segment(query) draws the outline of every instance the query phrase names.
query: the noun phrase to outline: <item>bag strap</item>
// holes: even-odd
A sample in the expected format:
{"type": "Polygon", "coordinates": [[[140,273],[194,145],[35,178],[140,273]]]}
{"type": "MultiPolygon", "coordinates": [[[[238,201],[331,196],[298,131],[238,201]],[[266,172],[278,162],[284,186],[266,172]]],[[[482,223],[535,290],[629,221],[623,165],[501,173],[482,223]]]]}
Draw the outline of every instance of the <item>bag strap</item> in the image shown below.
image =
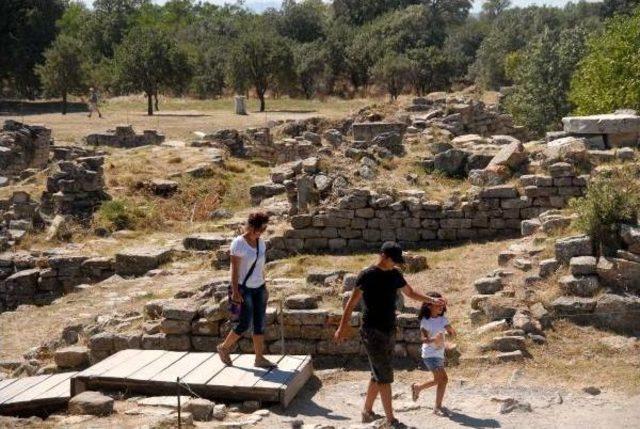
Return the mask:
{"type": "Polygon", "coordinates": [[[246,283],[253,273],[260,255],[260,239],[257,240],[256,254],[256,258],[250,268],[241,285],[242,287],[246,287],[246,283]]]}

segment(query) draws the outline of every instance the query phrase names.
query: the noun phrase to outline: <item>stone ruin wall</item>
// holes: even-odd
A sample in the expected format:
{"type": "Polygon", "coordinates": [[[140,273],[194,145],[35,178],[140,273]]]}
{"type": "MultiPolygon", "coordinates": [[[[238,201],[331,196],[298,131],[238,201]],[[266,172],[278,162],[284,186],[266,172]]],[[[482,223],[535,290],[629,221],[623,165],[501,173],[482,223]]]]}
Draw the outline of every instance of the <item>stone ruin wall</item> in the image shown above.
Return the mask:
{"type": "Polygon", "coordinates": [[[353,189],[334,206],[318,209],[307,214],[299,214],[291,218],[292,229],[288,230],[281,236],[272,237],[269,241],[269,257],[275,259],[300,252],[323,252],[336,253],[377,249],[386,240],[396,240],[408,248],[425,247],[436,243],[519,235],[522,221],[536,217],[546,210],[565,207],[569,199],[583,194],[587,184],[588,176],[577,176],[569,163],[557,163],[549,167],[549,175],[527,175],[520,177],[518,186],[505,185],[483,188],[469,201],[453,206],[439,202],[424,200],[420,191],[408,191],[403,198],[395,199],[387,195],[377,195],[367,190],[353,189]]]}
{"type": "Polygon", "coordinates": [[[115,273],[113,258],[63,255],[62,256],[38,257],[22,253],[0,254],[0,312],[12,310],[23,304],[38,305],[50,304],[52,301],[66,293],[73,291],[74,287],[86,283],[93,283],[106,279],[115,273]]]}
{"type": "MultiPolygon", "coordinates": [[[[90,338],[88,344],[92,361],[99,361],[123,349],[132,348],[206,352],[215,352],[217,346],[224,338],[230,329],[226,307],[228,280],[219,280],[206,287],[209,291],[203,293],[203,287],[198,294],[207,296],[200,299],[189,298],[151,301],[145,305],[142,332],[125,334],[109,332],[98,333],[90,338]]],[[[281,332],[285,339],[285,353],[290,354],[308,354],[327,357],[358,355],[364,353],[361,343],[357,337],[336,345],[332,338],[342,316],[342,312],[319,308],[313,298],[311,302],[299,302],[304,305],[286,305],[282,312],[274,307],[268,307],[266,317],[265,343],[269,353],[281,354],[281,332]]],[[[396,356],[418,358],[420,353],[421,343],[418,320],[415,314],[405,312],[398,315],[395,352],[396,356]]],[[[253,349],[250,333],[246,333],[237,345],[240,353],[251,353],[253,349]]],[[[361,313],[356,311],[352,315],[350,325],[356,329],[361,323],[361,313]]]]}
{"type": "Polygon", "coordinates": [[[46,168],[49,158],[49,154],[51,143],[51,130],[43,126],[35,125],[28,125],[10,120],[6,120],[0,134],[0,175],[9,178],[20,175],[24,170],[31,169],[36,169],[40,170],[46,168]]]}
{"type": "Polygon", "coordinates": [[[85,137],[85,142],[90,145],[99,146],[105,146],[121,148],[133,148],[148,145],[157,145],[161,143],[165,140],[165,136],[159,133],[155,130],[143,130],[143,134],[136,134],[131,125],[119,125],[113,130],[109,130],[104,133],[98,133],[90,134],[85,137]]]}

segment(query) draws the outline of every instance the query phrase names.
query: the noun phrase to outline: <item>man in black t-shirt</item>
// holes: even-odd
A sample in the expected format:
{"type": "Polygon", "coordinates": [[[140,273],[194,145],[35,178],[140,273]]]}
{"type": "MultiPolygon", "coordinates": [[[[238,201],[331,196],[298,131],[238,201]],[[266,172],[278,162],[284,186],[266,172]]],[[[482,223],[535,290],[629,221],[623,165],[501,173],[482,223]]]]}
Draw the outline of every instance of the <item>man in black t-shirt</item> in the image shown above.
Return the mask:
{"type": "Polygon", "coordinates": [[[387,420],[391,428],[405,427],[393,416],[391,385],[393,378],[392,360],[394,349],[394,334],[396,326],[396,303],[397,291],[401,290],[407,297],[423,302],[439,302],[443,299],[428,297],[414,290],[406,281],[396,266],[404,263],[401,246],[394,242],[385,242],[381,249],[378,262],[360,273],[357,279],[355,288],[346,306],[339,326],[334,337],[336,341],[340,342],[349,336],[349,321],[353,310],[361,298],[363,299],[363,318],[360,333],[368,358],[372,375],[368,388],[362,415],[362,422],[366,423],[382,418],[373,412],[373,405],[379,392],[387,420]]]}

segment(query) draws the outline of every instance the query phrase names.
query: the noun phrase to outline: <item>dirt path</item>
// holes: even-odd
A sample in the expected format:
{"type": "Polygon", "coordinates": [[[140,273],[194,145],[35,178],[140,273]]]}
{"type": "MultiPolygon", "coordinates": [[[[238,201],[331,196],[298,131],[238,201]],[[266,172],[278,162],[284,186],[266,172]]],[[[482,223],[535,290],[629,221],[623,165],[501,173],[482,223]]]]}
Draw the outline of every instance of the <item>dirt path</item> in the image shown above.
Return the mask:
{"type": "MultiPolygon", "coordinates": [[[[529,387],[524,379],[510,386],[482,386],[454,379],[450,383],[445,402],[452,412],[451,418],[436,417],[432,413],[434,390],[425,392],[417,403],[413,403],[407,390],[409,383],[398,382],[393,386],[396,399],[394,405],[399,419],[408,425],[418,428],[458,428],[463,427],[486,428],[570,428],[578,429],[607,427],[624,428],[636,428],[640,419],[640,396],[626,396],[613,392],[605,392],[595,397],[579,391],[548,387],[529,387]],[[531,404],[532,412],[514,411],[508,414],[498,413],[499,404],[490,400],[495,396],[508,397],[531,404]],[[562,403],[558,405],[558,395],[562,396],[562,403]]],[[[328,377],[319,371],[320,378],[307,386],[285,413],[279,415],[277,410],[257,425],[258,429],[269,429],[283,426],[283,416],[300,418],[306,423],[332,425],[336,428],[347,428],[358,421],[363,401],[363,394],[368,378],[368,373],[360,371],[328,377]],[[348,378],[348,381],[329,381],[332,379],[348,378]]],[[[420,376],[414,372],[397,374],[399,379],[420,376]]],[[[375,411],[383,413],[378,401],[375,411]]]]}

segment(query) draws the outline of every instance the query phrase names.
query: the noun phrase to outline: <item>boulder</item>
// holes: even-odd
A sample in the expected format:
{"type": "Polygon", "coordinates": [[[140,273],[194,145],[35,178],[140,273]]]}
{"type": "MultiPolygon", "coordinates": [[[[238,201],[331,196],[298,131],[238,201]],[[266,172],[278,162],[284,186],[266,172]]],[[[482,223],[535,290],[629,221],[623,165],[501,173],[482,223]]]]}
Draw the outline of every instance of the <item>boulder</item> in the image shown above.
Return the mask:
{"type": "Polygon", "coordinates": [[[462,175],[468,155],[468,153],[458,149],[451,149],[438,154],[434,158],[434,169],[445,173],[450,176],[458,176],[462,175]]]}
{"type": "Polygon", "coordinates": [[[405,252],[404,256],[405,262],[405,271],[409,273],[414,273],[422,271],[428,268],[427,258],[423,255],[415,254],[409,252],[405,252]]]}
{"type": "Polygon", "coordinates": [[[575,277],[572,275],[568,275],[562,277],[559,281],[562,292],[568,295],[587,297],[592,297],[599,291],[600,287],[598,276],[592,275],[575,277]]]}
{"type": "Polygon", "coordinates": [[[526,350],[525,338],[520,336],[500,336],[492,339],[489,345],[489,349],[502,352],[512,352],[517,350],[524,351],[526,350]]]}
{"type": "Polygon", "coordinates": [[[225,244],[229,243],[230,239],[218,233],[199,233],[197,234],[193,234],[188,236],[183,239],[183,245],[185,249],[202,251],[209,250],[216,250],[225,244]]]}
{"type": "Polygon", "coordinates": [[[594,312],[597,317],[597,324],[602,328],[624,333],[633,334],[640,332],[640,317],[637,316],[640,314],[640,298],[634,295],[622,295],[607,293],[598,296],[594,312]]]}
{"type": "Polygon", "coordinates": [[[624,112],[624,113],[603,114],[586,116],[572,116],[562,118],[564,131],[576,134],[607,134],[630,133],[636,133],[640,132],[640,117],[636,115],[624,112]]]}
{"type": "Polygon", "coordinates": [[[547,259],[539,261],[539,276],[542,278],[546,278],[550,276],[555,273],[559,266],[559,262],[555,259],[551,258],[552,259],[547,259]]]}
{"type": "Polygon", "coordinates": [[[288,296],[285,300],[284,304],[287,309],[300,310],[305,310],[316,309],[318,306],[318,299],[317,297],[305,294],[295,294],[297,295],[288,296]]]}
{"type": "Polygon", "coordinates": [[[200,398],[190,398],[184,406],[184,409],[192,414],[194,421],[210,421],[213,417],[214,403],[206,399],[200,398]]]}
{"type": "Polygon", "coordinates": [[[114,402],[113,398],[94,391],[85,391],[75,396],[69,400],[68,409],[69,414],[76,415],[87,415],[106,416],[112,414],[113,410],[114,402]]]}
{"type": "Polygon", "coordinates": [[[596,274],[597,266],[597,259],[592,256],[578,256],[570,259],[569,263],[571,272],[575,276],[583,276],[596,274]]]}
{"type": "Polygon", "coordinates": [[[502,279],[499,277],[487,277],[476,280],[473,284],[475,288],[479,294],[493,294],[503,289],[502,279]]]}
{"type": "Polygon", "coordinates": [[[167,319],[173,319],[175,320],[191,322],[197,313],[196,304],[190,301],[184,300],[171,300],[164,303],[162,307],[162,316],[167,319]]]}
{"type": "Polygon", "coordinates": [[[568,162],[572,164],[588,161],[589,155],[585,139],[573,137],[565,137],[549,142],[543,151],[547,164],[552,164],[558,162],[568,162]]]}
{"type": "Polygon", "coordinates": [[[89,348],[82,346],[72,346],[61,348],[55,351],[54,356],[54,361],[59,368],[68,369],[72,369],[83,368],[89,364],[89,348]]]}
{"type": "Polygon", "coordinates": [[[582,297],[576,297],[562,296],[551,302],[551,307],[558,316],[569,316],[584,313],[592,313],[596,306],[596,300],[592,298],[582,297]]]}
{"type": "Polygon", "coordinates": [[[468,179],[471,184],[475,186],[496,186],[505,183],[511,176],[511,171],[507,166],[494,165],[492,166],[488,166],[483,169],[471,169],[468,174],[468,179]]]}
{"type": "Polygon", "coordinates": [[[513,317],[512,321],[512,325],[514,329],[519,329],[523,331],[528,334],[540,334],[543,332],[541,323],[533,317],[532,312],[527,310],[518,310],[513,317]]]}
{"type": "Polygon", "coordinates": [[[506,166],[512,170],[516,170],[528,159],[528,155],[522,143],[518,141],[506,145],[495,155],[489,164],[489,166],[506,166]]]}
{"type": "Polygon", "coordinates": [[[640,226],[635,226],[624,224],[620,224],[620,234],[624,242],[628,246],[628,250],[633,253],[640,254],[640,226]]]}
{"type": "Polygon", "coordinates": [[[115,265],[116,274],[123,276],[139,276],[143,275],[148,271],[158,268],[162,264],[167,263],[171,256],[171,249],[160,247],[139,247],[122,250],[116,254],[115,265]]]}
{"type": "Polygon", "coordinates": [[[603,286],[609,287],[615,290],[637,293],[640,293],[640,263],[624,259],[616,258],[600,257],[597,266],[597,273],[603,286]]]}
{"type": "Polygon", "coordinates": [[[478,304],[479,307],[490,320],[509,319],[516,313],[517,309],[515,301],[511,298],[496,296],[490,296],[478,304]]]}
{"type": "Polygon", "coordinates": [[[578,256],[589,256],[593,254],[592,241],[589,236],[573,236],[556,240],[555,245],[555,249],[556,259],[563,264],[568,264],[573,257],[578,256]]]}

